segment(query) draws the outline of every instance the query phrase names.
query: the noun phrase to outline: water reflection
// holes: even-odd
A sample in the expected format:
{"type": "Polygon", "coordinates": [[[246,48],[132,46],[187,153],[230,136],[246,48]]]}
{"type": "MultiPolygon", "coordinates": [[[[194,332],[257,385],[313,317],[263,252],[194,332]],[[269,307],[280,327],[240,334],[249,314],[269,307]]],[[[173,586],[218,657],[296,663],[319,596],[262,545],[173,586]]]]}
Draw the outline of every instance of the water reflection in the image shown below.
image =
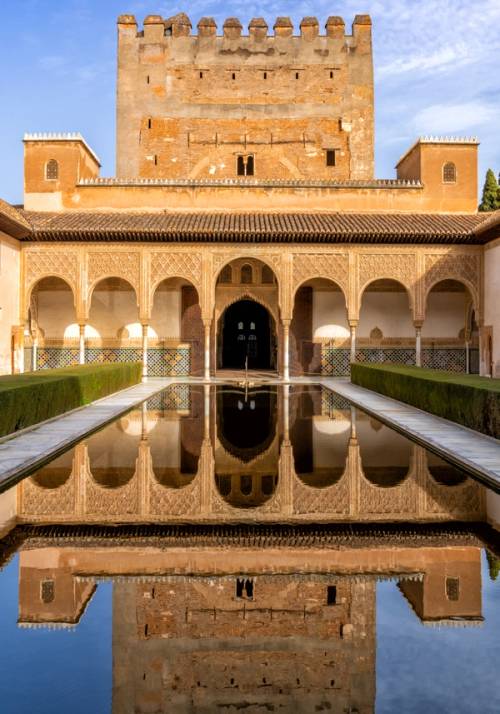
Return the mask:
{"type": "Polygon", "coordinates": [[[400,521],[481,520],[485,513],[485,498],[481,486],[464,473],[356,409],[330,391],[317,386],[239,388],[178,385],[162,392],[143,406],[95,434],[18,485],[20,520],[42,522],[173,522],[269,522],[400,521]]]}
{"type": "MultiPolygon", "coordinates": [[[[249,388],[176,385],[94,435],[0,496],[0,600],[6,586],[3,568],[17,551],[18,624],[21,629],[42,628],[72,630],[77,638],[101,588],[100,579],[112,580],[112,597],[96,631],[100,637],[103,623],[112,623],[112,711],[120,714],[173,713],[228,711],[300,713],[332,711],[368,714],[376,709],[376,683],[382,691],[375,653],[381,646],[376,613],[382,613],[382,626],[393,618],[395,602],[415,621],[398,620],[398,657],[409,657],[411,670],[418,645],[427,659],[427,643],[415,625],[468,628],[484,625],[480,552],[487,547],[491,578],[499,571],[500,545],[497,533],[487,524],[500,522],[500,499],[460,471],[357,410],[328,390],[315,386],[249,388]],[[392,600],[379,585],[384,580],[395,580],[392,600]]],[[[465,635],[449,640],[439,630],[440,663],[452,670],[459,650],[492,670],[498,660],[488,637],[484,651],[465,635]]],[[[39,643],[39,667],[53,670],[60,644],[49,655],[50,637],[39,643]]],[[[87,633],[79,642],[79,655],[87,660],[101,651],[87,633]]],[[[7,652],[20,646],[19,631],[8,632],[2,641],[7,652]]],[[[482,682],[479,692],[489,706],[496,694],[496,677],[493,689],[482,682]]],[[[16,657],[12,657],[6,677],[16,674],[16,657]]],[[[472,692],[468,712],[477,704],[477,691],[472,692]]],[[[90,683],[81,678],[78,698],[90,683]]],[[[443,693],[442,711],[453,708],[443,693]]],[[[495,622],[485,622],[486,631],[494,632],[495,622]]],[[[98,711],[109,711],[105,701],[98,711]]]]}

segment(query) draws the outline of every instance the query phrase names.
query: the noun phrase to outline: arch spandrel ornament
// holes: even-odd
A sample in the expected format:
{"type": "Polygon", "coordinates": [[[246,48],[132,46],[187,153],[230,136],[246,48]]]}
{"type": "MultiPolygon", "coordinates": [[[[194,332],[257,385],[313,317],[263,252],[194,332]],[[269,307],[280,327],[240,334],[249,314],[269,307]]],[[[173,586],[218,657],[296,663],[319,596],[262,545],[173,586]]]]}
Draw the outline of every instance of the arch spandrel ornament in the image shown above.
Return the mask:
{"type": "Polygon", "coordinates": [[[412,253],[400,253],[396,254],[383,252],[384,253],[360,253],[358,257],[358,305],[360,307],[363,293],[367,286],[376,280],[393,280],[404,286],[408,294],[412,311],[415,305],[415,288],[417,280],[417,268],[416,255],[412,253]]]}
{"type": "Polygon", "coordinates": [[[436,254],[429,254],[425,255],[424,264],[425,268],[424,275],[425,294],[424,309],[427,302],[428,295],[433,286],[444,280],[455,280],[464,284],[468,289],[471,295],[474,307],[478,315],[481,314],[479,297],[480,291],[480,273],[481,275],[480,254],[466,253],[436,254]]]}
{"type": "Polygon", "coordinates": [[[202,267],[202,258],[201,254],[193,251],[189,252],[173,252],[160,251],[151,253],[151,277],[152,293],[162,280],[174,277],[184,278],[192,283],[200,294],[202,267]]]}
{"type": "Polygon", "coordinates": [[[131,252],[123,251],[115,252],[93,251],[88,253],[88,263],[89,305],[92,291],[96,284],[104,278],[113,277],[121,278],[130,283],[135,290],[138,297],[140,293],[140,279],[141,257],[139,252],[131,252]]]}
{"type": "Polygon", "coordinates": [[[77,253],[70,251],[62,252],[49,250],[33,251],[25,251],[25,294],[26,300],[29,305],[29,296],[35,284],[45,277],[58,277],[68,283],[72,290],[76,301],[79,266],[77,253]]]}
{"type": "Polygon", "coordinates": [[[304,282],[310,279],[321,277],[332,281],[338,284],[343,290],[346,296],[348,291],[349,268],[348,255],[339,253],[333,254],[320,254],[322,253],[310,254],[302,253],[293,255],[292,292],[294,294],[297,288],[304,282]]]}

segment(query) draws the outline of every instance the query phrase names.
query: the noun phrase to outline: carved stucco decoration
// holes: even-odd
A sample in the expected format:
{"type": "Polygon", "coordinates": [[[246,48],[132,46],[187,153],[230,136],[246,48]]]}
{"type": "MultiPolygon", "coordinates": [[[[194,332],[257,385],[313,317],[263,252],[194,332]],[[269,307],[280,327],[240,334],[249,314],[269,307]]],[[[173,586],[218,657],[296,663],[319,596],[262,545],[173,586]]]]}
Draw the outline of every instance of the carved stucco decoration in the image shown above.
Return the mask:
{"type": "Polygon", "coordinates": [[[181,488],[173,488],[159,484],[154,475],[154,468],[150,474],[149,485],[149,514],[161,519],[163,517],[167,522],[170,518],[199,515],[201,508],[201,477],[199,472],[190,483],[181,488]]]}
{"type": "Polygon", "coordinates": [[[202,261],[202,255],[194,251],[186,252],[162,252],[151,252],[151,283],[152,293],[162,280],[172,277],[184,278],[192,282],[200,293],[201,283],[202,261]]]}
{"type": "Polygon", "coordinates": [[[56,517],[69,517],[74,516],[76,509],[76,486],[77,476],[74,469],[66,482],[57,488],[46,488],[37,484],[33,477],[26,479],[20,484],[19,509],[19,514],[21,518],[25,516],[33,521],[40,520],[50,520],[56,517]]]}
{"type": "Polygon", "coordinates": [[[331,254],[324,254],[320,253],[312,254],[301,253],[293,255],[293,268],[292,289],[293,293],[304,282],[311,279],[320,277],[329,279],[337,283],[343,290],[347,297],[349,269],[348,255],[339,253],[331,254]]]}
{"type": "Polygon", "coordinates": [[[44,277],[54,276],[59,277],[66,281],[72,289],[75,297],[77,293],[79,264],[78,266],[78,255],[74,252],[69,251],[62,252],[50,250],[45,251],[41,250],[25,252],[25,273],[26,295],[27,296],[35,284],[44,277]]]}
{"type": "Polygon", "coordinates": [[[135,289],[137,296],[139,296],[140,274],[140,252],[135,252],[121,251],[117,252],[91,251],[88,256],[88,280],[89,286],[94,287],[97,282],[102,279],[108,277],[116,277],[121,278],[129,282],[135,289]]]}
{"type": "Polygon", "coordinates": [[[454,280],[461,281],[469,288],[475,308],[479,310],[480,303],[479,298],[480,274],[481,267],[480,262],[480,254],[466,253],[432,254],[425,255],[424,262],[424,273],[425,295],[427,298],[428,293],[434,285],[443,280],[454,280]]]}
{"type": "Polygon", "coordinates": [[[363,292],[370,283],[376,280],[383,279],[392,279],[404,285],[408,292],[411,308],[414,304],[414,296],[416,277],[416,254],[408,253],[360,253],[358,256],[358,285],[359,295],[358,300],[360,306],[363,292]]]}
{"type": "Polygon", "coordinates": [[[295,473],[293,475],[293,514],[306,516],[322,514],[329,517],[333,515],[348,515],[350,512],[350,495],[349,470],[347,467],[346,470],[337,483],[327,487],[321,488],[312,487],[303,483],[295,473]]]}
{"type": "Polygon", "coordinates": [[[440,485],[425,468],[425,487],[424,491],[425,497],[424,509],[426,514],[433,517],[440,516],[444,518],[458,518],[466,520],[482,519],[484,515],[483,491],[481,485],[470,479],[466,479],[463,483],[452,486],[440,485]]]}

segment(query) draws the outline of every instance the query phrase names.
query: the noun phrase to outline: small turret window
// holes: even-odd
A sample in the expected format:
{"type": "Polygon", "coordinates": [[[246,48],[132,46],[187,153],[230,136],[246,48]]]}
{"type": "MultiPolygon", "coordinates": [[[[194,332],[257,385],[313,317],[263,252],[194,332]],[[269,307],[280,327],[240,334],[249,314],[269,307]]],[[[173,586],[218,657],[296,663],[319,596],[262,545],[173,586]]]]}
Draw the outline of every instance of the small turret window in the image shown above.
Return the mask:
{"type": "Polygon", "coordinates": [[[59,176],[59,171],[58,162],[54,159],[52,159],[47,162],[46,167],[46,180],[57,180],[59,176]]]}
{"type": "Polygon", "coordinates": [[[254,159],[253,155],[238,155],[237,158],[237,176],[254,176],[254,159]]]}
{"type": "Polygon", "coordinates": [[[335,149],[326,149],[326,166],[329,167],[335,167],[336,163],[336,154],[335,149]]]}
{"type": "Polygon", "coordinates": [[[447,162],[443,167],[443,183],[456,183],[456,165],[452,162],[447,162]]]}

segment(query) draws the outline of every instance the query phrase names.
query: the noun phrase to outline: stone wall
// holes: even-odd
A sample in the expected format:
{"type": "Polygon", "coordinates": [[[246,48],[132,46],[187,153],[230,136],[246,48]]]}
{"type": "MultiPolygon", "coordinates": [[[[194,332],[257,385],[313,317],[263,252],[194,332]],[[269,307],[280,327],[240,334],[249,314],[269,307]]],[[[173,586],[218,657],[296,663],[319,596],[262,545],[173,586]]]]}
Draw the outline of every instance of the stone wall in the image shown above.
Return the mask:
{"type": "Polygon", "coordinates": [[[277,18],[273,36],[268,36],[268,26],[260,17],[250,21],[248,36],[242,36],[242,24],[235,18],[226,19],[221,37],[212,19],[203,17],[198,26],[198,36],[191,36],[191,21],[184,14],[166,21],[159,16],[148,16],[140,32],[134,17],[127,15],[118,19],[117,148],[117,177],[235,177],[237,173],[237,155],[254,155],[256,176],[263,178],[294,178],[369,179],[373,177],[373,77],[370,18],[356,15],[351,34],[346,36],[343,19],[335,17],[328,18],[325,35],[319,36],[319,24],[317,18],[303,18],[299,36],[293,36],[293,26],[288,18],[277,18]],[[326,149],[335,151],[335,166],[327,166],[326,149]]]}

